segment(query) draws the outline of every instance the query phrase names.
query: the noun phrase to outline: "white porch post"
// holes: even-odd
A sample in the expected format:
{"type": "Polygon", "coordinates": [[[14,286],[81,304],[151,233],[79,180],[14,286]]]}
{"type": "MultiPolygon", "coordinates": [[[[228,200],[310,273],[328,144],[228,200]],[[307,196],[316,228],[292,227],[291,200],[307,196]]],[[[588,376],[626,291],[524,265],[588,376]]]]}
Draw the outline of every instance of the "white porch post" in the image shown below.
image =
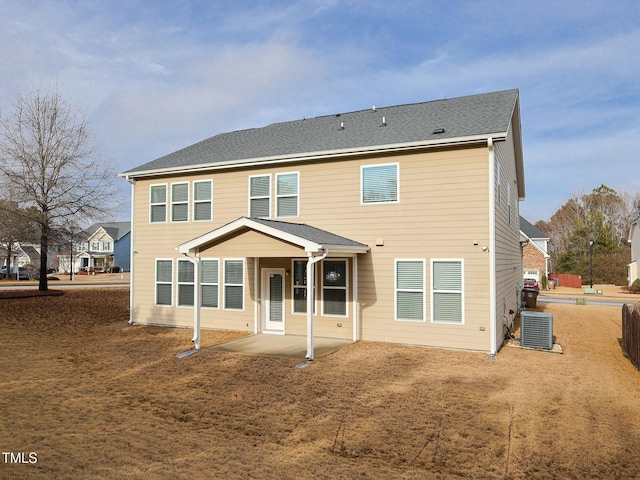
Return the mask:
{"type": "Polygon", "coordinates": [[[306,360],[314,360],[313,333],[313,316],[314,294],[315,264],[316,263],[324,259],[328,254],[328,250],[326,248],[321,256],[314,257],[312,253],[308,251],[308,260],[306,269],[307,281],[307,349],[306,360]]]}
{"type": "Polygon", "coordinates": [[[314,359],[313,336],[313,324],[314,282],[315,262],[313,261],[313,257],[311,253],[307,254],[309,258],[306,267],[307,287],[307,300],[306,304],[307,318],[307,352],[306,357],[309,361],[314,359]]]}

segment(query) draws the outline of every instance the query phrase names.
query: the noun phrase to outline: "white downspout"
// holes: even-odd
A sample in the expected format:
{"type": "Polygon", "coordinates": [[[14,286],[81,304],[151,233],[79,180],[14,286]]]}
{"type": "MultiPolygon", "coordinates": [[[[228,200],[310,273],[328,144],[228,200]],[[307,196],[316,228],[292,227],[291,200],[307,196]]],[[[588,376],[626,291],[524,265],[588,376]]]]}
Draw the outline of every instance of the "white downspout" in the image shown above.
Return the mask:
{"type": "Polygon", "coordinates": [[[262,299],[260,298],[259,281],[259,257],[254,257],[254,316],[254,334],[257,334],[259,331],[259,320],[261,316],[261,305],[262,299]]]}
{"type": "Polygon", "coordinates": [[[355,343],[359,338],[359,311],[358,288],[358,255],[356,254],[353,258],[353,271],[352,275],[353,295],[353,330],[352,339],[355,343]]]}
{"type": "MultiPolygon", "coordinates": [[[[136,252],[134,249],[134,241],[135,237],[134,233],[135,223],[134,219],[135,211],[135,190],[136,180],[128,178],[127,179],[131,186],[131,211],[130,216],[131,220],[130,243],[130,263],[129,267],[130,287],[130,318],[128,324],[131,325],[134,323],[134,276],[134,264],[136,252]]],[[[73,273],[73,265],[71,265],[71,270],[73,273]]]]}
{"type": "Polygon", "coordinates": [[[186,253],[182,254],[194,265],[194,320],[193,318],[194,326],[194,335],[191,341],[194,343],[195,351],[200,350],[201,346],[201,320],[200,291],[200,260],[199,253],[196,253],[196,257],[190,257],[186,253]]]}
{"type": "Polygon", "coordinates": [[[495,232],[496,224],[495,217],[496,213],[495,192],[495,155],[493,139],[489,138],[487,143],[489,154],[489,264],[489,279],[490,293],[489,297],[490,303],[490,310],[489,314],[490,324],[490,355],[493,356],[497,353],[496,330],[496,297],[497,293],[496,284],[496,237],[495,232]]]}
{"type": "Polygon", "coordinates": [[[314,295],[315,264],[328,256],[328,249],[324,248],[322,255],[314,257],[312,252],[308,252],[308,260],[306,268],[307,282],[307,349],[306,360],[314,360],[313,333],[313,317],[314,295]]]}

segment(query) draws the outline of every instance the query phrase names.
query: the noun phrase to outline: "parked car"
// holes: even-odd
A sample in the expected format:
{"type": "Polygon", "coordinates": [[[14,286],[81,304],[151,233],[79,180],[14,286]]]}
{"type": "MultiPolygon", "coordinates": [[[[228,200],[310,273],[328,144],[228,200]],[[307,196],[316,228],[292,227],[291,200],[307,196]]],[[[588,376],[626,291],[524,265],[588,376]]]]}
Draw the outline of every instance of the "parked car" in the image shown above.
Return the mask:
{"type": "MultiPolygon", "coordinates": [[[[18,267],[18,280],[29,280],[30,278],[28,270],[24,267],[18,267]]],[[[4,267],[0,270],[0,276],[4,278],[5,275],[8,268],[4,267]]],[[[15,269],[13,269],[11,273],[11,275],[15,275],[15,269]]]]}
{"type": "Polygon", "coordinates": [[[534,279],[530,278],[526,278],[524,279],[524,283],[523,285],[525,289],[530,289],[539,290],[539,286],[537,281],[534,279]]]}

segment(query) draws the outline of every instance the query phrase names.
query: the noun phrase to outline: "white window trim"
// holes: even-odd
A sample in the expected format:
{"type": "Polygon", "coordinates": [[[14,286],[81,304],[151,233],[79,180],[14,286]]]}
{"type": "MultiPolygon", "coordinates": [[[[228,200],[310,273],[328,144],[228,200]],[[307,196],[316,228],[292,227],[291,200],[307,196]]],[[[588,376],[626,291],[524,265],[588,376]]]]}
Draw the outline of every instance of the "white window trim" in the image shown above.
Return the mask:
{"type": "MultiPolygon", "coordinates": [[[[304,258],[293,258],[291,262],[291,311],[292,315],[305,316],[308,314],[305,312],[295,312],[294,292],[296,288],[302,288],[307,289],[306,284],[304,287],[300,286],[296,286],[294,283],[294,278],[295,270],[294,266],[295,262],[303,262],[305,265],[305,269],[308,259],[304,258]]],[[[315,316],[317,311],[318,293],[317,295],[318,288],[318,284],[317,280],[318,276],[318,269],[314,267],[314,276],[315,274],[314,283],[314,296],[313,309],[313,313],[315,316]]]]}
{"type": "Polygon", "coordinates": [[[222,280],[223,288],[222,296],[223,306],[223,310],[230,311],[245,311],[245,303],[246,289],[245,285],[246,281],[246,267],[244,258],[225,258],[222,260],[223,264],[222,280]],[[242,262],[243,281],[242,284],[227,284],[225,279],[226,275],[227,261],[238,261],[242,262]],[[226,286],[242,286],[242,307],[239,309],[226,307],[226,286]]]}
{"type": "Polygon", "coordinates": [[[348,318],[349,314],[349,298],[350,276],[349,263],[348,258],[327,258],[321,262],[322,266],[321,270],[322,274],[318,280],[319,286],[321,293],[322,316],[341,318],[348,318]],[[344,287],[325,287],[323,281],[324,277],[325,261],[345,261],[345,272],[346,278],[344,287]],[[329,314],[325,313],[324,308],[324,293],[325,289],[345,289],[345,315],[329,314]]]}
{"type": "Polygon", "coordinates": [[[214,194],[213,185],[213,180],[209,179],[203,180],[196,180],[192,181],[192,202],[193,222],[205,222],[213,220],[213,198],[214,194]],[[196,200],[195,195],[196,190],[195,185],[197,183],[211,183],[211,198],[208,200],[196,200]],[[197,220],[195,217],[196,207],[195,209],[196,204],[209,202],[211,206],[210,211],[210,218],[205,220],[197,220]]]}
{"type": "Polygon", "coordinates": [[[250,175],[248,178],[248,215],[251,219],[251,201],[254,199],[261,199],[268,198],[269,212],[267,217],[255,217],[258,218],[265,218],[269,219],[272,218],[272,201],[271,197],[272,185],[272,174],[260,174],[256,175],[250,175]],[[251,179],[260,177],[269,177],[269,189],[268,187],[269,195],[267,196],[261,196],[251,197],[251,179]]]}
{"type": "Polygon", "coordinates": [[[194,278],[193,282],[180,282],[180,263],[189,263],[189,264],[193,263],[188,260],[181,259],[177,259],[176,272],[175,270],[176,286],[175,293],[176,297],[175,300],[175,304],[177,308],[185,308],[190,309],[194,308],[194,305],[180,305],[179,300],[179,293],[181,285],[189,285],[193,286],[194,290],[194,298],[195,296],[195,266],[194,269],[194,278]]]}
{"type": "Polygon", "coordinates": [[[420,323],[426,323],[426,260],[423,258],[398,258],[394,260],[394,320],[401,322],[420,323]],[[397,275],[398,269],[397,270],[398,262],[421,262],[423,269],[423,285],[422,290],[418,290],[398,289],[397,275]],[[415,292],[420,291],[422,292],[423,310],[423,319],[412,319],[398,318],[398,309],[397,292],[399,291],[408,291],[415,292]]]}
{"type": "Polygon", "coordinates": [[[190,196],[190,185],[188,181],[182,182],[174,182],[170,184],[170,193],[169,191],[170,199],[170,207],[169,211],[171,223],[185,223],[189,221],[190,217],[190,206],[189,202],[190,196]],[[187,184],[187,197],[186,201],[175,202],[173,198],[173,187],[176,185],[184,185],[187,184]],[[173,215],[173,205],[186,204],[187,208],[187,216],[186,220],[174,220],[173,215]]]}
{"type": "Polygon", "coordinates": [[[435,258],[431,260],[431,277],[430,284],[431,306],[431,323],[439,325],[447,325],[464,326],[466,321],[465,316],[465,267],[463,258],[435,258]],[[439,291],[442,293],[460,293],[461,297],[461,322],[452,322],[436,321],[434,320],[435,300],[434,301],[435,293],[433,286],[433,281],[434,277],[433,270],[433,264],[437,262],[448,262],[446,261],[455,262],[459,262],[461,265],[461,273],[462,283],[460,291],[439,291]]]}
{"type": "Polygon", "coordinates": [[[213,283],[205,282],[201,279],[200,284],[201,291],[203,286],[208,286],[217,285],[218,287],[217,301],[218,307],[202,306],[202,297],[203,299],[202,291],[199,292],[200,304],[201,308],[209,310],[220,310],[221,289],[220,288],[221,261],[220,258],[200,258],[200,270],[199,274],[202,275],[203,268],[202,267],[202,262],[207,261],[216,261],[218,265],[217,271],[218,269],[217,283],[213,283]]]}
{"type": "Polygon", "coordinates": [[[170,258],[155,258],[154,261],[154,306],[161,308],[170,308],[174,306],[174,296],[175,292],[174,283],[174,277],[175,273],[174,264],[174,259],[170,258]],[[170,284],[171,286],[171,295],[170,293],[171,305],[158,304],[157,291],[157,284],[161,284],[165,285],[170,284]],[[167,261],[171,262],[171,282],[162,282],[158,281],[158,261],[167,261]]]}
{"type": "Polygon", "coordinates": [[[169,218],[168,206],[168,202],[170,194],[168,185],[166,182],[161,184],[151,184],[149,187],[149,224],[158,224],[167,223],[169,218]],[[163,185],[165,188],[165,202],[159,203],[152,203],[152,191],[153,187],[158,187],[163,185]],[[152,221],[152,206],[158,206],[163,204],[165,208],[165,220],[161,222],[156,220],[156,222],[152,221]]]}
{"type": "Polygon", "coordinates": [[[274,186],[275,190],[275,212],[276,218],[298,218],[300,210],[300,171],[293,171],[291,172],[285,172],[277,173],[274,186]],[[278,177],[285,175],[296,175],[296,193],[283,195],[278,194],[278,177]],[[296,201],[296,212],[294,216],[282,216],[278,215],[278,203],[280,198],[285,198],[294,197],[295,195],[296,201]]]}
{"type": "Polygon", "coordinates": [[[399,162],[392,162],[392,163],[361,165],[360,170],[360,190],[359,194],[360,198],[360,204],[368,206],[373,205],[380,205],[395,204],[400,203],[400,166],[399,162]],[[370,168],[389,166],[394,164],[396,167],[396,200],[391,201],[379,202],[364,202],[364,170],[370,168]]]}

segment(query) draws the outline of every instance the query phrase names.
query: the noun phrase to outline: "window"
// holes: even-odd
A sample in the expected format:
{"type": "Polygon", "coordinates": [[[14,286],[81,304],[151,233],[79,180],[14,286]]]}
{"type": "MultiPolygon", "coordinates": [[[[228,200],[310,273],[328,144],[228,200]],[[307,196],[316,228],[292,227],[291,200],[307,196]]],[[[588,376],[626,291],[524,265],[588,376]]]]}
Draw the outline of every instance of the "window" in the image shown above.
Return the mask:
{"type": "Polygon", "coordinates": [[[191,261],[185,260],[178,260],[178,306],[194,306],[195,280],[195,266],[191,261]]]}
{"type": "Polygon", "coordinates": [[[201,260],[200,264],[201,272],[201,306],[211,308],[219,308],[219,260],[201,260]]]}
{"type": "Polygon", "coordinates": [[[150,188],[150,223],[161,223],[167,221],[167,215],[166,211],[167,207],[167,185],[152,185],[150,188]]]}
{"type": "Polygon", "coordinates": [[[323,303],[323,315],[335,315],[346,316],[347,309],[346,305],[347,301],[346,265],[346,261],[342,260],[336,260],[327,261],[323,261],[323,279],[322,283],[323,303]]]}
{"type": "Polygon", "coordinates": [[[271,179],[271,175],[262,175],[260,176],[253,176],[249,177],[249,204],[249,216],[255,218],[269,218],[271,214],[270,208],[271,200],[270,202],[271,179]]]}
{"type": "Polygon", "coordinates": [[[155,304],[158,306],[171,306],[172,304],[173,287],[172,280],[173,276],[172,267],[173,263],[172,260],[156,260],[156,295],[155,304]]]}
{"type": "Polygon", "coordinates": [[[433,311],[432,322],[464,324],[463,288],[463,265],[461,260],[432,260],[432,280],[433,284],[432,293],[432,299],[433,311]]]}
{"type": "Polygon", "coordinates": [[[299,173],[284,173],[276,175],[276,213],[277,217],[297,217],[299,213],[299,200],[299,173]]]}
{"type": "MultiPolygon", "coordinates": [[[[307,260],[293,260],[293,280],[292,284],[293,290],[293,313],[307,313],[307,279],[306,277],[307,273],[306,269],[307,265],[307,260]]],[[[315,301],[314,303],[314,314],[315,312],[315,301]]]]}
{"type": "Polygon", "coordinates": [[[244,308],[244,260],[224,260],[224,309],[243,310],[244,308]]]}
{"type": "Polygon", "coordinates": [[[424,260],[398,259],[395,263],[395,293],[396,307],[395,311],[397,320],[413,320],[424,321],[424,292],[425,264],[424,260]]]}
{"type": "Polygon", "coordinates": [[[378,203],[389,203],[398,202],[398,163],[390,164],[361,167],[361,200],[363,204],[378,203]]]}
{"type": "Polygon", "coordinates": [[[92,241],[91,244],[91,250],[94,251],[99,251],[100,249],[100,245],[99,241],[92,241]]]}
{"type": "Polygon", "coordinates": [[[103,244],[103,251],[111,251],[111,242],[109,241],[104,241],[103,244]]]}
{"type": "Polygon", "coordinates": [[[186,183],[175,183],[171,185],[171,222],[183,222],[188,221],[188,211],[189,189],[189,184],[185,182],[186,183]]]}
{"type": "Polygon", "coordinates": [[[213,186],[213,182],[209,179],[204,181],[194,181],[193,186],[193,217],[194,221],[208,221],[212,220],[212,208],[213,204],[212,200],[213,186]]]}

